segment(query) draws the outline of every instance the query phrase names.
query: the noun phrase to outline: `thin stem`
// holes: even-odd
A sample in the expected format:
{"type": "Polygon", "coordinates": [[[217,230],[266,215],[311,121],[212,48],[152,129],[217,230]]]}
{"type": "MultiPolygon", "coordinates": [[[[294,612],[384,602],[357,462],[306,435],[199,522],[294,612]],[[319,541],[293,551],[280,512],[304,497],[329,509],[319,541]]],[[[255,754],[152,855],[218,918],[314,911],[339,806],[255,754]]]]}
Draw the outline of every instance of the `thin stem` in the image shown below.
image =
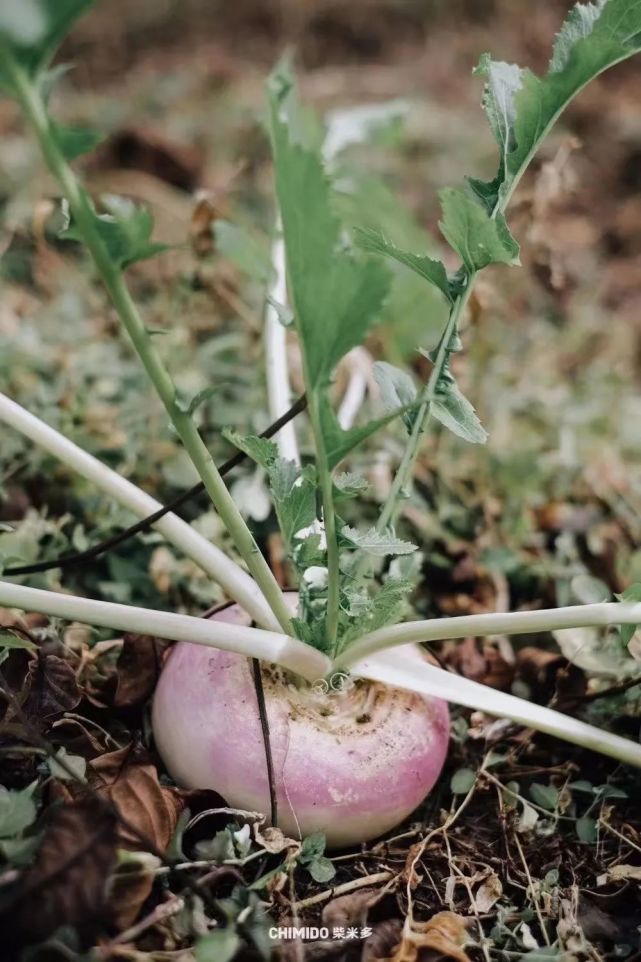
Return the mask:
{"type": "Polygon", "coordinates": [[[333,485],[332,476],[327,457],[318,404],[318,395],[308,389],[308,408],[315,441],[317,467],[322,500],[323,524],[326,543],[328,578],[326,619],[326,633],[329,650],[335,654],[337,639],[340,582],[339,552],[333,496],[333,485]]]}
{"type": "Polygon", "coordinates": [[[360,661],[382,651],[410,643],[414,643],[479,636],[523,634],[583,627],[603,627],[625,624],[641,624],[641,603],[625,602],[606,602],[602,603],[507,613],[491,613],[416,621],[385,627],[362,637],[336,659],[333,666],[335,670],[345,670],[360,661]]]}
{"type": "Polygon", "coordinates": [[[155,636],[174,641],[184,641],[230,651],[278,664],[309,681],[315,681],[327,674],[329,659],[316,649],[288,635],[196,617],[77,597],[0,581],[0,605],[121,631],[155,636]]]}
{"type": "Polygon", "coordinates": [[[66,197],[76,224],[92,257],[117,312],[150,379],[231,537],[284,631],[292,633],[290,617],[278,584],[218,472],[211,456],[190,415],[182,410],[177,402],[175,386],[130,295],[120,268],[112,259],[95,225],[95,216],[87,196],[58,147],[42,98],[7,47],[3,46],[0,50],[4,64],[22,109],[36,134],[44,157],[52,173],[58,180],[66,197]]]}
{"type": "MultiPolygon", "coordinates": [[[[140,518],[144,518],[160,509],[161,505],[152,497],[95,458],[57,431],[4,395],[0,393],[0,420],[14,428],[97,486],[103,492],[140,518]]],[[[279,625],[257,585],[248,574],[222,551],[206,539],[187,523],[173,514],[167,514],[153,525],[171,543],[197,564],[214,580],[262,626],[279,632],[279,625]]]]}
{"type": "Polygon", "coordinates": [[[476,274],[468,275],[466,289],[457,299],[440,340],[433,369],[422,393],[420,406],[416,414],[411,434],[388,496],[377,522],[377,529],[382,532],[394,521],[400,506],[400,502],[411,478],[418,453],[421,439],[439,383],[448,354],[448,348],[455,333],[470,296],[476,274]]]}

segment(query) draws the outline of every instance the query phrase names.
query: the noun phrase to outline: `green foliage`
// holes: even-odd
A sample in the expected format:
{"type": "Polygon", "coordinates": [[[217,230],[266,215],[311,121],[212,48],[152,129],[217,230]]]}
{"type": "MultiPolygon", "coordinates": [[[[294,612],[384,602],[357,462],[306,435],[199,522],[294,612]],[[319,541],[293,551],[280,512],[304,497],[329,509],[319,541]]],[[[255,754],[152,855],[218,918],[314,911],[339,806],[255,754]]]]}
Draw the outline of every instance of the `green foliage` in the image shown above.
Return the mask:
{"type": "Polygon", "coordinates": [[[300,111],[296,102],[291,73],[285,64],[281,64],[272,75],[269,82],[272,139],[278,200],[281,214],[296,327],[300,338],[308,380],[308,390],[322,390],[328,382],[337,363],[352,348],[360,344],[372,326],[389,288],[389,276],[380,263],[371,260],[359,261],[344,246],[340,222],[332,210],[329,184],[318,149],[301,138],[300,111]]]}
{"type": "Polygon", "coordinates": [[[326,842],[324,834],[319,832],[306,837],[303,841],[298,858],[299,863],[305,868],[316,882],[323,884],[328,882],[335,876],[336,871],[331,861],[324,856],[326,842]]]}
{"type": "MultiPolygon", "coordinates": [[[[75,21],[92,7],[96,0],[20,0],[16,2],[5,0],[0,7],[0,42],[7,45],[22,68],[34,79],[47,65],[75,21]]],[[[0,83],[7,84],[8,79],[5,73],[0,71],[0,83]]]]}
{"type": "Polygon", "coordinates": [[[407,599],[415,584],[410,579],[389,577],[380,585],[376,585],[376,589],[371,596],[366,590],[346,589],[344,593],[346,602],[349,606],[350,621],[341,634],[341,648],[344,649],[351,641],[398,621],[407,608],[407,599]]]}
{"type": "Polygon", "coordinates": [[[340,531],[342,539],[366,553],[376,557],[381,557],[389,555],[404,555],[413,553],[418,548],[411,543],[403,541],[388,533],[382,533],[373,527],[364,532],[360,532],[345,524],[340,531]]]}
{"type": "MultiPolygon", "coordinates": [[[[102,214],[92,213],[94,228],[104,244],[113,263],[123,269],[138,261],[150,258],[168,249],[167,245],[151,241],[153,218],[151,212],[146,208],[137,206],[129,199],[113,195],[107,195],[100,198],[107,213],[102,214]]],[[[84,238],[83,232],[72,223],[60,236],[66,239],[82,242],[84,238]]]]}
{"type": "Polygon", "coordinates": [[[488,436],[479,419],[472,405],[462,393],[450,371],[446,368],[441,376],[437,386],[436,396],[432,402],[430,409],[432,416],[444,426],[463,439],[471,443],[484,444],[488,436]]]}
{"type": "Polygon", "coordinates": [[[22,833],[33,824],[36,818],[36,808],[33,798],[34,784],[20,791],[8,790],[0,785],[0,839],[8,839],[22,833]]]}
{"type": "Polygon", "coordinates": [[[609,67],[641,50],[641,10],[636,0],[598,0],[594,3],[576,4],[557,36],[548,72],[542,77],[517,66],[494,61],[486,54],[481,60],[477,71],[486,77],[484,106],[500,151],[499,171],[492,182],[473,181],[472,185],[490,213],[507,200],[514,185],[558,117],[570,101],[590,80],[609,67]]]}
{"type": "Polygon", "coordinates": [[[37,646],[27,639],[15,633],[3,630],[0,630],[0,651],[4,649],[6,650],[21,649],[35,651],[37,646]]]}
{"type": "Polygon", "coordinates": [[[397,247],[392,241],[384,237],[382,233],[373,229],[363,228],[357,228],[355,232],[355,238],[358,245],[367,252],[382,254],[391,258],[407,267],[439,289],[449,302],[452,303],[452,295],[449,282],[445,268],[441,262],[425,255],[415,254],[397,247]]]}
{"type": "Polygon", "coordinates": [[[103,139],[103,135],[98,131],[87,128],[68,127],[51,120],[50,124],[56,141],[66,160],[72,161],[78,157],[93,150],[103,139]]]}
{"type": "Polygon", "coordinates": [[[502,215],[498,213],[494,218],[474,199],[458,189],[448,188],[440,192],[443,217],[439,224],[441,231],[450,244],[459,255],[468,271],[473,273],[493,263],[519,264],[519,246],[511,235],[502,215]]]}

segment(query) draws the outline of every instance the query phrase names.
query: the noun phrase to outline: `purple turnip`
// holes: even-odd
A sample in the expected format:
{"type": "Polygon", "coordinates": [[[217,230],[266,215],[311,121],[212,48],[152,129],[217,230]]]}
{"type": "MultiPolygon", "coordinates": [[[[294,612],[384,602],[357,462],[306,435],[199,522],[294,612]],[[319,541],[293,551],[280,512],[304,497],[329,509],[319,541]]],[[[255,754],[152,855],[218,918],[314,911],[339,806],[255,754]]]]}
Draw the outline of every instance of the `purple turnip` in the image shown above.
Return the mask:
{"type": "MultiPolygon", "coordinates": [[[[434,785],[446,757],[449,733],[447,703],[360,679],[339,691],[322,692],[313,686],[301,687],[274,666],[263,666],[263,681],[275,773],[279,827],[288,835],[298,838],[318,831],[325,833],[329,847],[340,848],[378,837],[404,820],[422,801],[434,785]]],[[[157,747],[174,779],[185,787],[217,790],[232,807],[266,813],[271,809],[265,750],[251,666],[244,656],[182,642],[173,649],[158,684],[153,707],[153,726],[157,747]]],[[[236,605],[214,616],[218,621],[249,624],[248,618],[236,605]]],[[[417,662],[424,657],[416,648],[417,662]]]]}

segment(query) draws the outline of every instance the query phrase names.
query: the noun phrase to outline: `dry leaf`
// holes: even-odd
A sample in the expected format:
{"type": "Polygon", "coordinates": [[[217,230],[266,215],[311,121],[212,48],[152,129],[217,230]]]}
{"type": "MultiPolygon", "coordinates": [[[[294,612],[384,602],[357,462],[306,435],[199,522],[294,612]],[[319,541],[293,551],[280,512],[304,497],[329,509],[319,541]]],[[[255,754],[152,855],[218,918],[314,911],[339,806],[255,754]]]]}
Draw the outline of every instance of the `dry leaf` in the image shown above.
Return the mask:
{"type": "Polygon", "coordinates": [[[481,883],[474,896],[474,902],[476,910],[479,914],[485,914],[489,911],[503,894],[502,884],[498,876],[492,871],[485,880],[481,883]]]}
{"type": "Polygon", "coordinates": [[[425,923],[414,922],[412,926],[407,919],[404,926],[400,943],[393,954],[380,962],[422,962],[426,957],[426,950],[435,953],[438,958],[451,959],[455,962],[471,962],[463,949],[467,936],[465,921],[460,915],[447,911],[438,913],[425,923]]]}
{"type": "Polygon", "coordinates": [[[254,823],[252,827],[255,840],[265,851],[271,854],[279,854],[285,851],[290,852],[292,856],[297,854],[301,848],[301,843],[284,835],[280,829],[270,826],[262,827],[260,823],[254,823]]]}
{"type": "Polygon", "coordinates": [[[322,923],[331,930],[335,928],[362,927],[367,923],[369,909],[383,897],[383,892],[379,889],[368,888],[355,891],[333,899],[324,908],[322,914],[322,923]]]}
{"type": "Polygon", "coordinates": [[[157,771],[154,765],[138,758],[131,745],[123,749],[103,755],[89,763],[97,777],[93,780],[98,790],[112,801],[123,821],[120,831],[121,844],[129,848],[165,852],[175,830],[182,803],[177,792],[160,785],[157,771]]]}
{"type": "Polygon", "coordinates": [[[114,705],[119,708],[129,707],[143,703],[153,694],[162,666],[162,656],[167,644],[152,636],[128,634],[124,636],[122,650],[117,663],[117,686],[114,698],[114,705]]]}
{"type": "Polygon", "coordinates": [[[106,891],[109,878],[117,860],[117,825],[113,814],[97,799],[91,798],[62,805],[53,809],[34,865],[22,874],[9,900],[5,897],[0,920],[4,949],[10,934],[17,944],[27,944],[47,938],[54,931],[64,925],[90,930],[106,917],[106,891]]]}
{"type": "Polygon", "coordinates": [[[112,878],[109,895],[109,907],[113,922],[118,931],[123,931],[132,925],[136,920],[144,903],[150,895],[156,875],[155,870],[160,867],[161,861],[155,856],[148,853],[137,853],[134,857],[120,865],[112,878]]]}
{"type": "Polygon", "coordinates": [[[641,866],[625,864],[617,864],[609,868],[606,874],[600,876],[597,880],[597,885],[600,886],[613,882],[618,882],[631,880],[634,881],[641,881],[641,866]]]}

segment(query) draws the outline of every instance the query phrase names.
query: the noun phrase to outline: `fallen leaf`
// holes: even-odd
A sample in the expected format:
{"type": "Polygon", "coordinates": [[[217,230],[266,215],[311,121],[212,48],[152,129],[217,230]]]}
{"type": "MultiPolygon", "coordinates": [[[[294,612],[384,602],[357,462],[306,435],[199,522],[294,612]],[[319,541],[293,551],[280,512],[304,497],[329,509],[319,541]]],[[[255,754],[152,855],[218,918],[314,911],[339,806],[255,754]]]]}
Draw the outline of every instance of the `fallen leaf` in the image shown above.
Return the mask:
{"type": "Polygon", "coordinates": [[[128,928],[136,921],[143,905],[151,893],[156,876],[155,871],[162,863],[157,857],[148,853],[135,853],[126,861],[119,865],[112,878],[109,893],[109,913],[117,930],[122,931],[128,928]]]}
{"type": "Polygon", "coordinates": [[[164,852],[167,848],[175,830],[182,803],[177,792],[161,786],[155,766],[140,756],[131,745],[121,749],[101,756],[90,762],[90,769],[95,773],[94,784],[97,790],[114,804],[122,820],[120,831],[121,845],[130,848],[164,852]]]}
{"type": "Polygon", "coordinates": [[[370,888],[351,892],[333,899],[324,907],[322,914],[322,923],[331,930],[335,928],[344,928],[356,926],[364,927],[367,922],[369,909],[383,897],[383,891],[370,888]]]}
{"type": "Polygon", "coordinates": [[[81,697],[74,670],[68,662],[56,655],[39,653],[31,660],[25,681],[29,692],[23,706],[24,713],[36,723],[67,711],[72,711],[79,703],[81,697]]]}
{"type": "Polygon", "coordinates": [[[503,894],[502,884],[498,876],[492,871],[488,876],[481,884],[474,895],[474,902],[476,909],[479,914],[484,914],[488,912],[503,894]]]}
{"type": "Polygon", "coordinates": [[[607,884],[609,882],[618,882],[631,880],[636,881],[641,881],[641,866],[625,864],[618,864],[610,867],[606,873],[598,878],[597,883],[599,885],[607,884]]]}
{"type": "Polygon", "coordinates": [[[0,897],[0,929],[3,933],[3,950],[10,937],[14,945],[25,945],[45,939],[61,926],[75,926],[79,931],[95,929],[106,917],[106,895],[107,883],[117,860],[117,827],[114,815],[94,797],[73,802],[53,809],[33,866],[21,874],[9,891],[3,891],[0,897]]]}
{"type": "Polygon", "coordinates": [[[285,851],[289,852],[294,856],[301,850],[301,843],[284,835],[280,829],[270,826],[262,827],[260,823],[253,823],[253,832],[255,840],[265,851],[271,854],[279,854],[285,851]]]}
{"type": "Polygon", "coordinates": [[[406,920],[402,933],[401,940],[394,953],[380,962],[422,962],[425,957],[424,949],[435,953],[438,958],[450,959],[456,962],[471,962],[463,947],[467,940],[465,919],[453,912],[444,911],[438,913],[425,923],[413,922],[413,924],[406,920]]]}
{"type": "Polygon", "coordinates": [[[117,664],[117,685],[113,704],[119,708],[131,707],[143,703],[153,694],[162,666],[162,656],[167,644],[152,636],[142,635],[124,635],[123,645],[117,664]]]}

